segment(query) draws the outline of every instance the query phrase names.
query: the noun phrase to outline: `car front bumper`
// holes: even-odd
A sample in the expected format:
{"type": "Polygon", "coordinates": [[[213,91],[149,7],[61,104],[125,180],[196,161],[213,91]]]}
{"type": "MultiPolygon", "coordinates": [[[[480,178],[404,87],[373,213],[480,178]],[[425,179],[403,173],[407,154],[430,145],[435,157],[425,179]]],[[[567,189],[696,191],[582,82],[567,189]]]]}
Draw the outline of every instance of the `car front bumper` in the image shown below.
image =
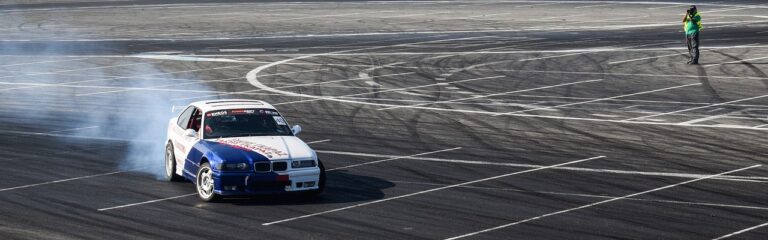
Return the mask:
{"type": "Polygon", "coordinates": [[[319,189],[320,169],[316,167],[314,168],[287,171],[285,172],[268,172],[264,173],[246,172],[214,172],[213,176],[214,180],[214,193],[224,196],[247,195],[280,194],[280,193],[301,192],[319,189]]]}

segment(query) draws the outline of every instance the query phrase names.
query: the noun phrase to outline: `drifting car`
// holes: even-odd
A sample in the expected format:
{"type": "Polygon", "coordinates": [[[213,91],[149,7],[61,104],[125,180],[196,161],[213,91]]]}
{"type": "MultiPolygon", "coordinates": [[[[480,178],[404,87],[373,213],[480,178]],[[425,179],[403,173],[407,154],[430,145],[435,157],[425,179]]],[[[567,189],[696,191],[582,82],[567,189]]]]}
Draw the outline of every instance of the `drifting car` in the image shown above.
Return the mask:
{"type": "Polygon", "coordinates": [[[291,193],[300,193],[311,197],[320,194],[325,188],[325,170],[315,151],[296,136],[301,130],[299,124],[289,128],[286,120],[273,106],[263,101],[238,99],[193,102],[177,117],[173,118],[168,122],[167,139],[165,149],[165,179],[169,181],[178,181],[186,179],[195,183],[198,195],[203,201],[215,201],[224,196],[234,196],[291,193]]]}

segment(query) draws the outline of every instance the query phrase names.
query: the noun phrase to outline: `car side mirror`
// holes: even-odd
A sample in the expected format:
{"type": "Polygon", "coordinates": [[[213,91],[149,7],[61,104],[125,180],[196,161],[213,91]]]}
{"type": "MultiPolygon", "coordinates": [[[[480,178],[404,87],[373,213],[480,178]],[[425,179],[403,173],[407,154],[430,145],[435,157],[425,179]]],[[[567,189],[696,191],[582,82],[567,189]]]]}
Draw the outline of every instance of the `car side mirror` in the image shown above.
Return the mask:
{"type": "Polygon", "coordinates": [[[195,130],[191,129],[187,129],[186,131],[185,129],[184,136],[189,137],[196,138],[197,136],[197,132],[195,130]]]}
{"type": "Polygon", "coordinates": [[[294,125],[291,129],[291,130],[294,135],[298,135],[302,130],[301,126],[297,125],[294,125]]]}

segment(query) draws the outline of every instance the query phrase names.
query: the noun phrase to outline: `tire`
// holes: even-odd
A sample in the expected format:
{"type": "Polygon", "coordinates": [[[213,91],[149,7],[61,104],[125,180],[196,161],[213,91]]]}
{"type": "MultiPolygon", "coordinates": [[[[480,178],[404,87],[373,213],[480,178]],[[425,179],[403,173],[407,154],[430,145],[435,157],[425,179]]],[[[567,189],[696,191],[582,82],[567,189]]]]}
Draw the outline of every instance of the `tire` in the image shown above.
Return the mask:
{"type": "Polygon", "coordinates": [[[175,155],[172,143],[170,142],[166,145],[165,156],[165,174],[163,179],[166,181],[177,182],[181,181],[184,179],[182,177],[176,174],[175,173],[177,169],[177,167],[175,159],[175,155]]]}
{"type": "Polygon", "coordinates": [[[318,165],[320,169],[320,174],[318,184],[318,189],[309,191],[306,193],[307,197],[316,197],[318,196],[324,191],[326,182],[326,172],[324,166],[320,160],[318,158],[318,165]]]}
{"type": "Polygon", "coordinates": [[[214,202],[220,199],[220,196],[214,192],[214,180],[212,176],[213,171],[210,166],[208,162],[201,164],[196,175],[195,183],[198,195],[201,200],[207,202],[214,202]]]}

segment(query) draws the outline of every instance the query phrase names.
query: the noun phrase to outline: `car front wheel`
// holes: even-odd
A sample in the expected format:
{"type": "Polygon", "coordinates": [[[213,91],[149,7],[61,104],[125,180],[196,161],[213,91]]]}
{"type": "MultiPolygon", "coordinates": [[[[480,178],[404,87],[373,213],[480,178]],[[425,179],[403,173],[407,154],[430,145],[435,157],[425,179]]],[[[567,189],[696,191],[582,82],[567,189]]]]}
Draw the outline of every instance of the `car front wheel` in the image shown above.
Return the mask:
{"type": "Polygon", "coordinates": [[[196,186],[198,195],[202,201],[208,202],[212,202],[218,200],[220,196],[214,193],[214,185],[213,172],[211,168],[209,163],[202,163],[197,173],[196,178],[196,186]]]}

